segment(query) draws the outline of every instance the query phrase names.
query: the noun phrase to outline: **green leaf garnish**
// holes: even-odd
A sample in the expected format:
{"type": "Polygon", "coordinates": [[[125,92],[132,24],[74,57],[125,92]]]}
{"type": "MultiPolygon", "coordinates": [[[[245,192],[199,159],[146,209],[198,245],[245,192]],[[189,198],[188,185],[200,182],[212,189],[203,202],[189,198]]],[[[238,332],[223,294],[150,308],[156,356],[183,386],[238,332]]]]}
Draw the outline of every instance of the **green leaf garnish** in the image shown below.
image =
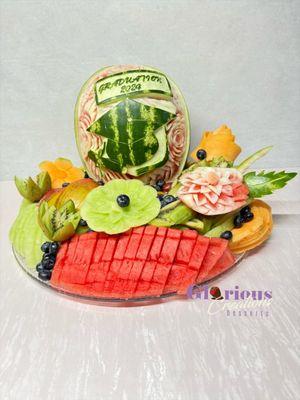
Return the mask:
{"type": "Polygon", "coordinates": [[[298,174],[294,172],[286,173],[285,171],[277,172],[273,171],[269,172],[262,171],[258,173],[254,172],[250,172],[244,175],[244,181],[249,189],[249,196],[253,198],[259,198],[273,193],[273,191],[282,188],[286,185],[288,181],[295,177],[298,174]]]}

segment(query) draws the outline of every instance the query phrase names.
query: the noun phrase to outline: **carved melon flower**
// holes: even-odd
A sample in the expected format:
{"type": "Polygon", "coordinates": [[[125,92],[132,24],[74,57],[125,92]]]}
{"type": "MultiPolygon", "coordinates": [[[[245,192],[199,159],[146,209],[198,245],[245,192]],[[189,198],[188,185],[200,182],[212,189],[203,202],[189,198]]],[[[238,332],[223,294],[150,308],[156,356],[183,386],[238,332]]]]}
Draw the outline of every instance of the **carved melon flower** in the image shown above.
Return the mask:
{"type": "Polygon", "coordinates": [[[48,172],[51,178],[52,188],[60,188],[63,183],[70,183],[78,180],[84,178],[84,173],[82,169],[74,166],[70,160],[63,158],[57,158],[54,162],[48,161],[44,161],[39,164],[40,170],[48,172]]]}
{"type": "Polygon", "coordinates": [[[206,160],[209,161],[215,158],[223,157],[226,161],[234,161],[241,151],[241,148],[235,142],[235,137],[232,133],[231,129],[226,126],[227,125],[222,125],[217,129],[213,132],[204,132],[204,133],[199,144],[193,151],[190,156],[196,161],[198,161],[197,155],[197,151],[201,149],[205,150],[207,154],[206,160]]]}
{"type": "Polygon", "coordinates": [[[243,176],[239,171],[233,168],[222,168],[200,167],[190,172],[184,174],[179,180],[182,185],[178,192],[179,199],[189,207],[201,214],[208,215],[216,215],[230,212],[243,206],[246,202],[249,192],[248,188],[243,182],[243,176]]]}

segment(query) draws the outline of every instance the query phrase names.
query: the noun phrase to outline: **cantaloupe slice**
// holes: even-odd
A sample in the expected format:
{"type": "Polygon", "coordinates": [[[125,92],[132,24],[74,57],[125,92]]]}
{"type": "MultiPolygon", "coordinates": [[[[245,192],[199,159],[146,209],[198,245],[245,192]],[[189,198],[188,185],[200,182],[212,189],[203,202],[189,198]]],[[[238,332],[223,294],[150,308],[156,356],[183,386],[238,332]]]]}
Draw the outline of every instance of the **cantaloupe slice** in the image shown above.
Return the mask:
{"type": "Polygon", "coordinates": [[[230,242],[230,246],[231,250],[235,253],[240,253],[254,248],[261,244],[268,239],[272,230],[273,224],[272,219],[271,208],[267,204],[260,200],[254,200],[251,204],[251,211],[253,212],[254,216],[253,220],[244,224],[241,228],[234,228],[232,231],[233,237],[230,242]]]}

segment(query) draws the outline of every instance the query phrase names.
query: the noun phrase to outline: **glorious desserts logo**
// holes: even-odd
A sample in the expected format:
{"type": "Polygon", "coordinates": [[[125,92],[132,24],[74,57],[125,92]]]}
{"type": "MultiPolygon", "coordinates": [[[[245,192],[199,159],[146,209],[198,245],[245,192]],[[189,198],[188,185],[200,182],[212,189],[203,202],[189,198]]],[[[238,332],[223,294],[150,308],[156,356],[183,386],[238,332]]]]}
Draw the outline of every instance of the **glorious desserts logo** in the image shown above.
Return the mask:
{"type": "Polygon", "coordinates": [[[258,290],[241,288],[237,285],[232,288],[226,289],[222,289],[216,286],[202,285],[190,285],[187,291],[187,298],[196,300],[209,301],[208,312],[209,315],[215,315],[223,312],[228,316],[237,317],[235,316],[244,317],[270,317],[270,307],[272,303],[273,296],[271,290],[258,290]]]}

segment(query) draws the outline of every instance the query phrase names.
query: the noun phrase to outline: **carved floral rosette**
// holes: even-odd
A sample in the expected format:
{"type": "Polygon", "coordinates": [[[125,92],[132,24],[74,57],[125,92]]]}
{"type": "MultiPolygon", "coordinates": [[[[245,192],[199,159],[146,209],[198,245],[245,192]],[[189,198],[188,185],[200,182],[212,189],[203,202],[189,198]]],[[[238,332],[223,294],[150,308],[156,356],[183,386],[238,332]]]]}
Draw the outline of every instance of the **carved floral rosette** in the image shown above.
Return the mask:
{"type": "MultiPolygon", "coordinates": [[[[92,160],[88,156],[89,150],[98,150],[102,145],[103,141],[102,137],[93,133],[87,131],[87,128],[102,115],[117,105],[115,103],[100,107],[96,104],[95,95],[95,85],[98,80],[114,74],[131,70],[152,70],[152,68],[143,66],[129,65],[116,66],[108,67],[97,72],[88,80],[78,98],[75,113],[75,129],[77,133],[77,144],[80,155],[91,178],[97,181],[102,180],[106,182],[113,179],[119,178],[128,179],[133,178],[127,174],[122,174],[105,168],[101,172],[92,160]]],[[[155,183],[158,179],[162,179],[166,182],[171,182],[179,175],[183,167],[189,148],[189,139],[190,133],[188,116],[186,106],[178,88],[172,81],[168,79],[171,87],[173,96],[170,100],[176,107],[176,117],[166,125],[166,130],[169,152],[169,159],[163,166],[139,177],[142,180],[146,183],[151,184],[155,183]]],[[[141,98],[140,96],[139,100],[151,105],[151,97],[141,98]]],[[[165,100],[159,100],[155,99],[156,106],[161,102],[163,107],[165,100]]]]}

